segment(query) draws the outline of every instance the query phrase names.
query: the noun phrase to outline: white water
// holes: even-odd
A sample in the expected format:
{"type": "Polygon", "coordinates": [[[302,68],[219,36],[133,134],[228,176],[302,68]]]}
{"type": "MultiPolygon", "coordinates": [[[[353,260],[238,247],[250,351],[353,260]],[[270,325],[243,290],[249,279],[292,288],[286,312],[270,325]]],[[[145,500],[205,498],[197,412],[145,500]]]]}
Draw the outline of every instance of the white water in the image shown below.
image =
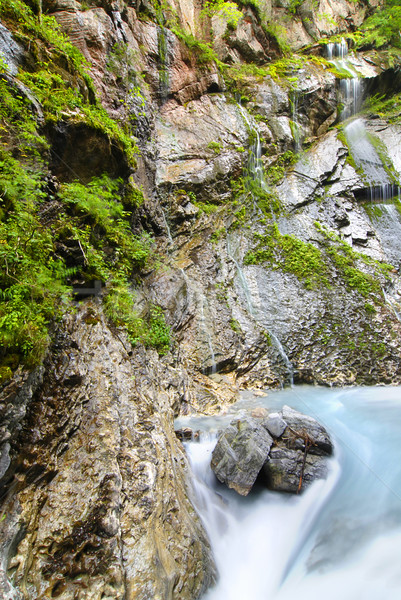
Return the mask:
{"type": "Polygon", "coordinates": [[[163,208],[164,207],[160,207],[164,223],[166,230],[167,235],[169,243],[170,244],[174,243],[173,242],[173,239],[171,234],[171,230],[167,219],[166,214],[163,208]]]}
{"type": "Polygon", "coordinates": [[[220,577],[217,586],[201,600],[308,600],[315,598],[350,600],[398,600],[401,596],[401,567],[399,561],[401,540],[401,389],[380,387],[343,389],[339,390],[303,386],[272,393],[265,399],[256,398],[249,392],[224,416],[217,418],[196,418],[184,424],[209,431],[205,441],[186,444],[193,467],[200,512],[210,537],[220,577]],[[302,496],[290,496],[260,490],[244,499],[216,482],[208,465],[214,444],[212,431],[221,428],[237,414],[261,404],[276,411],[285,403],[313,416],[325,425],[335,439],[336,453],[327,481],[317,482],[302,496]]]}
{"type": "Polygon", "coordinates": [[[344,106],[341,113],[341,120],[343,121],[357,114],[360,108],[362,99],[362,91],[361,80],[348,56],[348,46],[343,37],[339,43],[330,43],[326,45],[326,55],[329,61],[333,63],[340,72],[344,73],[347,77],[340,80],[340,95],[344,106]]]}
{"type": "Polygon", "coordinates": [[[370,214],[375,226],[375,230],[377,233],[381,244],[385,251],[389,261],[399,268],[401,257],[401,215],[395,203],[398,200],[393,200],[393,202],[388,201],[379,202],[375,202],[373,206],[374,210],[370,214]]]}
{"type": "Polygon", "coordinates": [[[217,368],[215,354],[212,340],[212,336],[211,332],[210,323],[212,322],[210,318],[210,311],[207,299],[205,295],[199,293],[198,297],[199,303],[200,326],[202,331],[206,338],[210,355],[211,367],[211,373],[216,374],[217,368]],[[205,312],[205,308],[209,316],[207,319],[205,312]]]}
{"type": "Polygon", "coordinates": [[[291,109],[292,133],[294,141],[294,149],[295,153],[299,153],[302,149],[301,130],[299,119],[298,104],[299,106],[299,93],[297,90],[293,90],[291,97],[291,109]]]}
{"type": "Polygon", "coordinates": [[[357,77],[353,77],[340,80],[340,90],[344,106],[341,115],[341,120],[343,121],[357,114],[361,106],[362,98],[361,80],[357,77]]]}
{"type": "Polygon", "coordinates": [[[379,155],[368,136],[363,120],[358,118],[353,120],[345,126],[344,130],[350,150],[350,152],[357,166],[363,170],[367,182],[370,186],[372,199],[375,199],[375,190],[379,191],[379,200],[382,195],[387,195],[387,190],[392,189],[392,184],[386,171],[379,155]]]}

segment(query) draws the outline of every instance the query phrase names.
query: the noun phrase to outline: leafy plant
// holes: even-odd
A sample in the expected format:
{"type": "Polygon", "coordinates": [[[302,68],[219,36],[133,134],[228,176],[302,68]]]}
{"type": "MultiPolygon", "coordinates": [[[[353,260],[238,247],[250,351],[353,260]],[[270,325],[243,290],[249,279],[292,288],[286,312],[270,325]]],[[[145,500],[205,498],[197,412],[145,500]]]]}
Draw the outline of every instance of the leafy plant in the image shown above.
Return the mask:
{"type": "Polygon", "coordinates": [[[384,6],[380,6],[361,26],[361,35],[357,43],[359,47],[368,46],[373,46],[380,48],[384,46],[391,45],[397,48],[401,48],[401,39],[400,35],[401,23],[401,7],[400,0],[386,0],[384,6]]]}

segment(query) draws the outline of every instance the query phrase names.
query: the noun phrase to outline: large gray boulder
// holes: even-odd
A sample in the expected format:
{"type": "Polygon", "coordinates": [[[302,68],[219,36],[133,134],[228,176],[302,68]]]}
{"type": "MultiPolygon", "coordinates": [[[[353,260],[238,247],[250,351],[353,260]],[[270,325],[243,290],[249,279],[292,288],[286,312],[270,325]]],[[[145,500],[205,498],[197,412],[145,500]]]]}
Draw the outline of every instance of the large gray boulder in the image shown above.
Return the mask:
{"type": "Polygon", "coordinates": [[[257,418],[245,417],[244,419],[233,421],[221,435],[213,452],[211,464],[213,470],[219,481],[226,484],[242,495],[247,495],[253,486],[270,450],[274,440],[257,418]]]}
{"type": "Polygon", "coordinates": [[[218,479],[242,495],[248,495],[260,473],[260,478],[270,490],[292,493],[299,493],[315,480],[325,478],[328,472],[327,459],[333,452],[333,444],[325,428],[314,419],[285,405],[280,413],[273,413],[263,418],[246,417],[232,422],[221,435],[212,454],[211,467],[218,479]]]}

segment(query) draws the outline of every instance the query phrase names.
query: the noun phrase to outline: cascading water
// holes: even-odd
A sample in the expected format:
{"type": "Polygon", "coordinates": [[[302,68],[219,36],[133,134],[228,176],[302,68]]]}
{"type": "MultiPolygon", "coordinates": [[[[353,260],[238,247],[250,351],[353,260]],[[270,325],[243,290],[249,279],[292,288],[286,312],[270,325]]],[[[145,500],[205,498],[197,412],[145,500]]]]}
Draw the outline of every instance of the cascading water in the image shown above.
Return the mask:
{"type": "Polygon", "coordinates": [[[210,358],[211,362],[210,370],[213,375],[217,370],[215,354],[209,324],[210,320],[206,318],[205,312],[205,308],[209,309],[208,308],[207,298],[203,294],[199,294],[200,320],[201,329],[206,337],[210,354],[210,358]]]}
{"type": "Polygon", "coordinates": [[[163,208],[161,206],[161,210],[164,223],[166,230],[168,240],[170,245],[173,243],[173,239],[171,234],[171,230],[168,222],[166,214],[163,208]]]}
{"type": "Polygon", "coordinates": [[[299,122],[299,113],[298,109],[299,101],[299,93],[297,90],[293,90],[290,97],[291,111],[291,120],[290,122],[292,134],[294,141],[294,149],[295,153],[299,153],[302,148],[301,133],[301,128],[299,122]]]}
{"type": "Polygon", "coordinates": [[[341,114],[341,120],[344,121],[358,113],[361,105],[362,97],[362,90],[361,81],[357,76],[352,78],[345,78],[340,81],[340,90],[344,105],[341,114]]]}
{"type": "Polygon", "coordinates": [[[347,60],[348,54],[348,45],[343,37],[339,43],[330,43],[326,45],[326,55],[328,60],[333,63],[336,68],[347,76],[340,80],[340,94],[343,107],[341,113],[341,120],[344,121],[358,113],[361,105],[362,97],[362,88],[361,79],[358,75],[349,60],[347,60]]]}
{"type": "Polygon", "coordinates": [[[236,268],[241,287],[244,293],[248,311],[251,316],[255,318],[256,312],[252,295],[247,279],[241,266],[239,262],[236,257],[238,251],[238,247],[234,247],[233,237],[229,232],[226,239],[227,243],[227,253],[233,262],[236,268]]]}
{"type": "Polygon", "coordinates": [[[378,186],[381,188],[391,183],[388,175],[383,165],[382,161],[368,136],[363,120],[358,118],[353,120],[345,126],[344,130],[347,140],[350,152],[357,166],[361,168],[367,181],[370,186],[378,186]]]}
{"type": "MultiPolygon", "coordinates": [[[[371,202],[385,202],[399,194],[397,187],[390,177],[372,141],[361,118],[354,118],[343,127],[351,155],[357,165],[362,171],[369,190],[367,199],[371,202]]],[[[348,45],[343,38],[339,43],[330,43],[326,45],[326,56],[341,71],[352,76],[340,79],[340,89],[343,106],[341,114],[341,121],[345,121],[357,115],[361,107],[362,97],[362,80],[359,76],[355,77],[355,70],[348,57],[348,45]]]]}
{"type": "Polygon", "coordinates": [[[401,257],[401,204],[399,200],[385,201],[385,200],[368,204],[367,209],[370,219],[374,222],[375,230],[377,231],[382,246],[393,265],[399,266],[401,257]]]}
{"type": "Polygon", "coordinates": [[[169,90],[169,58],[168,35],[168,31],[162,24],[162,18],[159,18],[158,33],[158,53],[159,63],[158,67],[159,75],[159,93],[161,101],[164,102],[167,98],[169,90]]]}
{"type": "Polygon", "coordinates": [[[392,181],[384,164],[375,147],[362,119],[358,118],[346,124],[344,130],[350,152],[357,166],[362,170],[368,189],[366,200],[372,203],[378,202],[385,203],[394,198],[399,196],[399,186],[392,181]]]}
{"type": "Polygon", "coordinates": [[[260,188],[266,191],[267,189],[262,159],[262,150],[259,132],[257,128],[250,118],[248,113],[243,108],[240,102],[238,105],[243,119],[250,134],[251,142],[248,153],[247,173],[249,178],[254,181],[257,182],[260,188]]]}
{"type": "Polygon", "coordinates": [[[314,597],[323,597],[327,600],[375,600],[383,595],[388,600],[398,600],[401,596],[401,574],[398,557],[401,540],[401,425],[401,388],[374,388],[330,389],[303,386],[299,388],[270,393],[266,399],[256,398],[249,392],[222,417],[182,418],[179,424],[207,431],[206,440],[185,444],[194,470],[199,511],[210,538],[219,573],[218,583],[201,600],[309,600],[314,597]],[[336,441],[336,450],[328,480],[314,483],[302,496],[290,496],[259,489],[244,499],[217,482],[209,467],[216,431],[223,428],[232,418],[261,405],[276,411],[285,403],[314,417],[324,424],[336,441]]]}
{"type": "Polygon", "coordinates": [[[348,54],[348,44],[343,37],[340,42],[334,43],[328,43],[326,46],[326,55],[328,60],[332,60],[337,58],[343,60],[348,54]]]}

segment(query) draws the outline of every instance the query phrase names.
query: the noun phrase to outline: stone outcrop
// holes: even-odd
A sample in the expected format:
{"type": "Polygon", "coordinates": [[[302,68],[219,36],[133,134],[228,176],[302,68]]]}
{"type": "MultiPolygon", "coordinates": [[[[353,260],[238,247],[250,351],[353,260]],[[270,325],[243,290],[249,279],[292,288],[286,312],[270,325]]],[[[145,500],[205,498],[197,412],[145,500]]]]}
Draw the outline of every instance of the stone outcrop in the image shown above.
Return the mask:
{"type": "Polygon", "coordinates": [[[255,418],[245,417],[232,422],[220,436],[212,455],[211,466],[218,480],[244,496],[249,493],[257,479],[271,490],[298,494],[314,481],[326,477],[328,472],[327,459],[333,452],[333,445],[327,432],[316,420],[285,406],[280,413],[272,413],[266,417],[255,418]]]}
{"type": "MultiPolygon", "coordinates": [[[[3,480],[3,496],[1,528],[2,567],[0,589],[3,598],[12,599],[47,597],[99,599],[104,598],[195,598],[213,582],[214,568],[207,539],[190,500],[191,495],[186,458],[173,430],[174,382],[178,376],[170,365],[138,349],[133,356],[120,334],[109,330],[98,307],[86,305],[75,316],[67,317],[41,373],[44,381],[28,381],[18,394],[25,398],[23,427],[15,425],[16,417],[9,421],[14,436],[8,454],[11,463],[3,480]]],[[[13,382],[5,390],[6,398],[18,408],[24,402],[11,397],[13,382]]]]}

